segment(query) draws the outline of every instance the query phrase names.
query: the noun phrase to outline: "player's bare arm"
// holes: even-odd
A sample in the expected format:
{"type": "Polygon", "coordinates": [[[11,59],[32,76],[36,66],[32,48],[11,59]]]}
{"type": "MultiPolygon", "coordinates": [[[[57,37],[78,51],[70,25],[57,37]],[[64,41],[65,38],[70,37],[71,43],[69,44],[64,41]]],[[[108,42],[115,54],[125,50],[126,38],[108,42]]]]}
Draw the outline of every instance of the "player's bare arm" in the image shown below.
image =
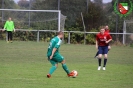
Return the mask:
{"type": "Polygon", "coordinates": [[[96,49],[98,49],[98,41],[96,39],[96,49]]]}
{"type": "Polygon", "coordinates": [[[108,39],[110,40],[106,41],[106,43],[110,43],[108,42],[112,41],[112,39],[108,39]]]}
{"type": "Polygon", "coordinates": [[[57,49],[55,48],[53,48],[52,53],[50,57],[50,59],[52,59],[54,54],[55,53],[57,49]]]}

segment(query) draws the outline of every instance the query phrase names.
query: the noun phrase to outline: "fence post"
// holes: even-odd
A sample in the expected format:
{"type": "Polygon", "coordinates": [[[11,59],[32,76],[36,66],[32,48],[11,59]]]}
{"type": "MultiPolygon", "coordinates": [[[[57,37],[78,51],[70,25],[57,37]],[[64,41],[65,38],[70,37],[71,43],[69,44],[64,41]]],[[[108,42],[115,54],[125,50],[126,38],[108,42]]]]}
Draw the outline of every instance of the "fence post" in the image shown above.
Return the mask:
{"type": "Polygon", "coordinates": [[[39,42],[39,30],[37,30],[37,42],[39,42]]]}
{"type": "Polygon", "coordinates": [[[123,45],[125,45],[126,35],[125,36],[126,30],[126,23],[124,19],[123,26],[123,45]]]}
{"type": "Polygon", "coordinates": [[[84,46],[86,43],[86,33],[84,31],[84,46]]]}
{"type": "Polygon", "coordinates": [[[68,33],[68,44],[70,44],[70,30],[68,33]]]}

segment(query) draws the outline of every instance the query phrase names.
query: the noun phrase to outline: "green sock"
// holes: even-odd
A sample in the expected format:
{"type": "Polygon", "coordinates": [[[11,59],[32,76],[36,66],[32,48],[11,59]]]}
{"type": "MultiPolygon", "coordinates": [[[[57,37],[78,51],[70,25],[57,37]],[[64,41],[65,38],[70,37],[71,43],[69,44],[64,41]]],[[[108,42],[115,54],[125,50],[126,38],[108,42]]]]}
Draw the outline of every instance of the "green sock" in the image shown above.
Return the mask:
{"type": "Polygon", "coordinates": [[[68,69],[66,64],[62,64],[62,68],[64,69],[67,74],[71,73],[70,72],[68,69]]]}
{"type": "Polygon", "coordinates": [[[56,66],[52,66],[50,69],[49,73],[50,75],[56,70],[56,66]]]}

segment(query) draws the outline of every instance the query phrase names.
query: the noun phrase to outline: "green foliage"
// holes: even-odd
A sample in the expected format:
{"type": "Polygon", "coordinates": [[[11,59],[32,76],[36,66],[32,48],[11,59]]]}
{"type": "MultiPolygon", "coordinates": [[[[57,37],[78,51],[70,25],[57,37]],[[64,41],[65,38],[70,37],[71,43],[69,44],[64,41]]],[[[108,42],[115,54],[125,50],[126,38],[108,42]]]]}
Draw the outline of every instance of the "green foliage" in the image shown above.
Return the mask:
{"type": "Polygon", "coordinates": [[[56,0],[34,0],[32,3],[31,9],[38,10],[57,10],[58,8],[58,1],[56,0]]]}
{"type": "Polygon", "coordinates": [[[129,47],[133,47],[133,43],[129,45],[131,46],[129,47]]]}
{"type": "Polygon", "coordinates": [[[5,32],[4,34],[1,30],[0,33],[0,40],[2,40],[6,37],[5,32]]]}
{"type": "Polygon", "coordinates": [[[3,5],[3,9],[14,9],[18,8],[18,5],[12,0],[0,0],[0,8],[2,8],[2,3],[3,5]]]}
{"type": "MultiPolygon", "coordinates": [[[[87,34],[86,37],[86,44],[95,44],[96,38],[96,34],[87,34]]],[[[89,32],[99,32],[95,29],[93,29],[89,32]]]]}
{"type": "Polygon", "coordinates": [[[61,0],[60,8],[62,12],[63,15],[67,16],[66,23],[66,28],[68,28],[74,25],[75,25],[76,21],[77,23],[76,19],[81,17],[81,12],[85,12],[86,10],[86,0],[61,0]]]}
{"type": "Polygon", "coordinates": [[[64,32],[64,43],[68,43],[68,39],[69,33],[64,32]]]}
{"type": "Polygon", "coordinates": [[[50,37],[47,37],[46,40],[48,42],[50,42],[50,37]]]}
{"type": "Polygon", "coordinates": [[[28,41],[35,41],[36,37],[36,33],[35,32],[27,31],[15,31],[17,32],[13,33],[15,39],[14,40],[28,41]]]}
{"type": "MultiPolygon", "coordinates": [[[[88,9],[89,7],[87,14],[85,11],[83,14],[84,22],[86,27],[86,31],[89,31],[93,29],[93,28],[97,28],[96,29],[100,27],[98,26],[105,25],[107,17],[106,19],[106,16],[103,14],[105,13],[101,6],[97,5],[94,3],[90,2],[89,5],[88,9]]],[[[80,18],[77,18],[77,22],[79,25],[79,26],[83,27],[83,24],[81,16],[80,18]]]]}
{"type": "Polygon", "coordinates": [[[18,4],[21,8],[25,8],[29,9],[30,7],[30,2],[25,0],[19,0],[18,3],[18,4]]]}

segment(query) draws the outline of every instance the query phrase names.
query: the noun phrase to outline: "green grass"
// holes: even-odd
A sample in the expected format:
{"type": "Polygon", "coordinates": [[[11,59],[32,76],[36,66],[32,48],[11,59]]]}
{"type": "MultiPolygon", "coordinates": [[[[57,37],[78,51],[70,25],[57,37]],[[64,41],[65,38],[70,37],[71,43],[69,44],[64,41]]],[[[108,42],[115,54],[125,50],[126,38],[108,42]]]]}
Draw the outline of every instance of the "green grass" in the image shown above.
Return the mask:
{"type": "Polygon", "coordinates": [[[100,70],[99,72],[97,69],[97,65],[98,65],[97,61],[98,60],[93,58],[96,52],[95,46],[91,45],[76,45],[62,44],[60,49],[60,53],[65,57],[67,64],[68,68],[71,70],[77,70],[79,74],[77,78],[68,78],[66,74],[62,68],[60,64],[59,65],[57,70],[52,74],[52,78],[48,79],[47,77],[46,79],[46,73],[47,74],[51,65],[47,60],[46,54],[48,45],[48,43],[40,42],[39,43],[35,42],[20,42],[16,41],[12,43],[7,44],[5,41],[0,41],[0,88],[133,88],[133,48],[131,47],[125,46],[127,47],[121,46],[112,46],[112,48],[109,52],[109,56],[106,71],[100,70]]]}

